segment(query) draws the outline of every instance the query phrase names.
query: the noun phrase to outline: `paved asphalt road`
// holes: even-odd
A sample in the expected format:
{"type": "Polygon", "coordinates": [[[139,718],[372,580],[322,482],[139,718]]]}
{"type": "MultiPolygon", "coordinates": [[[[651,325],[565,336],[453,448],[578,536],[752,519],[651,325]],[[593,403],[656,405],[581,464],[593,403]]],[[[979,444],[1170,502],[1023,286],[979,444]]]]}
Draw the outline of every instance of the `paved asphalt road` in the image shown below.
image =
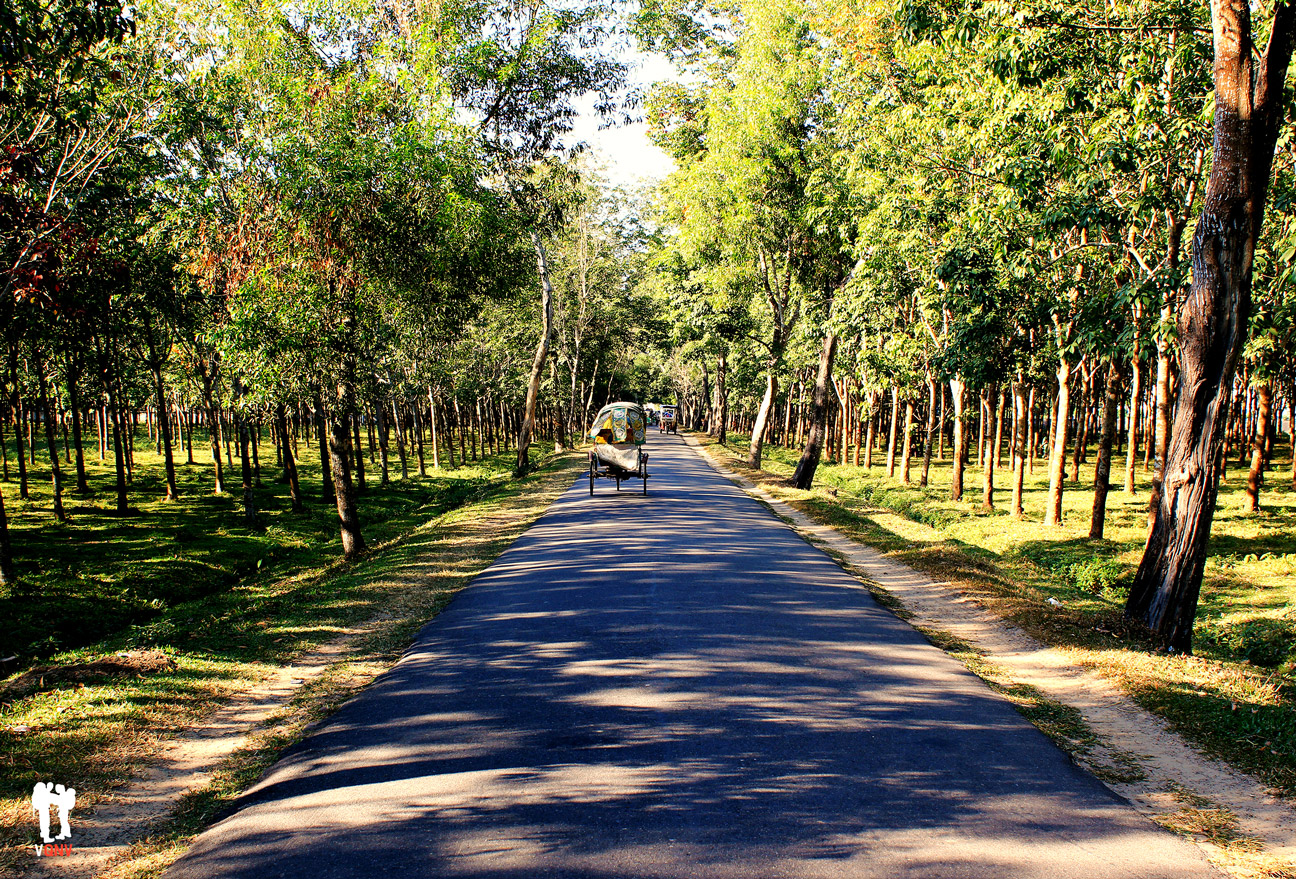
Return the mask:
{"type": "Polygon", "coordinates": [[[621,879],[696,877],[771,879],[798,877],[1051,877],[1164,879],[1217,876],[1194,847],[1156,828],[1086,774],[980,681],[877,604],[833,563],[711,469],[679,439],[652,434],[650,495],[600,482],[592,498],[582,477],[540,521],[425,629],[405,659],[278,762],[229,817],[204,833],[168,877],[457,877],[621,879]]]}

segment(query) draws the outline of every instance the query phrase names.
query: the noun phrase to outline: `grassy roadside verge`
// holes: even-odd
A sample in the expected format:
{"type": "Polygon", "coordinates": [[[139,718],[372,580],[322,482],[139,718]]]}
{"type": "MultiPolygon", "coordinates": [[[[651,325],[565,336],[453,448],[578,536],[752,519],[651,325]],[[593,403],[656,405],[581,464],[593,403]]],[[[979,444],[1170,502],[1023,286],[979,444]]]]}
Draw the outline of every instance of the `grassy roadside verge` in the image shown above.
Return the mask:
{"type": "MultiPolygon", "coordinates": [[[[1039,522],[1046,484],[1042,466],[1027,484],[1027,521],[1014,522],[1002,511],[980,512],[978,490],[973,503],[948,501],[948,465],[932,468],[932,485],[922,489],[887,477],[885,466],[871,469],[842,465],[821,467],[814,491],[800,493],[786,484],[796,460],[792,452],[767,446],[763,471],[745,468],[745,437],[732,437],[727,447],[701,437],[711,454],[779,499],[856,540],[950,584],[1041,641],[1067,650],[1076,662],[1098,670],[1200,748],[1257,777],[1285,796],[1296,795],[1296,683],[1287,631],[1296,620],[1289,611],[1296,596],[1296,494],[1281,487],[1267,493],[1267,511],[1257,518],[1240,515],[1239,478],[1223,485],[1201,607],[1197,656],[1158,655],[1121,621],[1124,591],[1142,548],[1144,490],[1131,499],[1114,493],[1107,541],[1087,539],[1088,482],[1067,483],[1066,527],[1046,530],[1039,522]]],[[[972,472],[966,484],[979,487],[979,471],[972,472]]]]}
{"type": "Polygon", "coordinates": [[[4,762],[0,792],[1,873],[14,866],[35,834],[28,800],[34,780],[70,780],[78,790],[78,810],[118,784],[167,738],[181,732],[234,693],[247,689],[299,654],[369,622],[346,660],[316,681],[262,731],[254,745],[229,763],[208,790],[189,798],[164,836],[172,847],[204,825],[313,719],[321,716],[400,655],[415,631],[526,528],[569,483],[577,462],[570,456],[554,459],[524,480],[484,475],[459,490],[395,513],[368,531],[375,547],[354,565],[333,561],[329,546],[291,571],[249,578],[226,591],[177,605],[98,644],[57,655],[50,660],[65,666],[95,658],[144,649],[160,651],[173,664],[149,674],[77,681],[49,680],[36,692],[17,696],[0,705],[0,749],[4,762]]]}

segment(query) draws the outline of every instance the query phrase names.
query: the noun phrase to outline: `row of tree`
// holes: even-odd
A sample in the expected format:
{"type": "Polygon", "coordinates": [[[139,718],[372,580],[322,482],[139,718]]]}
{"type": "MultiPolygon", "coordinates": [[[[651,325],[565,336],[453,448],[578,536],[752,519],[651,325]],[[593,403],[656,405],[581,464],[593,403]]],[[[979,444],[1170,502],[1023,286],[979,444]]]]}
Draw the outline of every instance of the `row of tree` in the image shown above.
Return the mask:
{"type": "MultiPolygon", "coordinates": [[[[598,171],[576,157],[569,139],[576,98],[594,93],[606,115],[623,99],[626,65],[613,55],[613,41],[626,25],[609,6],[476,0],[428,6],[389,0],[253,4],[172,0],[143,3],[5,0],[0,48],[0,307],[3,401],[19,496],[28,495],[26,466],[39,444],[53,483],[51,516],[66,520],[65,492],[87,493],[84,433],[97,431],[101,452],[116,462],[116,511],[128,513],[137,427],[144,418],[165,462],[167,497],[177,496],[176,452],[193,461],[195,437],[207,446],[217,494],[240,472],[247,521],[256,523],[254,492],[267,434],[296,508],[302,502],[295,474],[300,442],[314,443],[327,502],[336,504],[344,553],[364,549],[357,494],[364,486],[364,433],[371,432],[386,481],[393,439],[403,471],[511,448],[524,472],[537,428],[561,444],[580,428],[590,408],[623,389],[652,320],[634,281],[646,260],[646,232],[627,218],[626,196],[598,185],[598,171]]],[[[13,550],[0,497],[0,582],[13,582],[13,550]]]]}
{"type": "MultiPolygon", "coordinates": [[[[1128,487],[1141,448],[1154,468],[1149,541],[1126,608],[1168,648],[1188,650],[1226,444],[1246,449],[1254,508],[1281,412],[1296,399],[1296,363],[1288,354],[1296,332],[1294,172],[1285,86],[1293,28],[1291,5],[1278,3],[1258,26],[1268,42],[1253,46],[1252,8],[1223,0],[1206,7],[1175,2],[982,4],[942,0],[754,0],[705,8],[660,4],[646,37],[671,54],[688,75],[655,91],[648,105],[656,139],[681,166],[665,188],[665,211],[675,235],[659,253],[656,282],[678,316],[673,346],[688,364],[677,380],[686,401],[722,430],[738,421],[751,436],[748,464],[760,467],[764,441],[792,435],[808,407],[811,428],[793,481],[808,488],[824,449],[868,448],[884,432],[892,459],[949,440],[953,453],[952,497],[963,497],[963,465],[993,443],[1013,462],[1013,514],[1020,515],[1021,471],[1046,444],[1051,482],[1043,521],[1060,525],[1067,460],[1096,445],[1098,473],[1091,534],[1102,535],[1106,494],[1121,442],[1128,487]]],[[[983,505],[993,506],[994,467],[984,467],[983,505]]]]}

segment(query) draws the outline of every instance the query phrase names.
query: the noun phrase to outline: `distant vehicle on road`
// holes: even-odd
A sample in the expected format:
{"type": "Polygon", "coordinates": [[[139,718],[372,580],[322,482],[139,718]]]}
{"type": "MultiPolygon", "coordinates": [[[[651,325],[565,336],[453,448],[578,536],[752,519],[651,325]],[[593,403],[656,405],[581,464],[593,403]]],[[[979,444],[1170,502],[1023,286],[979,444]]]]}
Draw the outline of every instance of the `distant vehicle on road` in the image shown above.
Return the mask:
{"type": "Polygon", "coordinates": [[[666,406],[661,409],[659,424],[659,432],[664,433],[677,434],[677,408],[673,406],[666,406]]]}

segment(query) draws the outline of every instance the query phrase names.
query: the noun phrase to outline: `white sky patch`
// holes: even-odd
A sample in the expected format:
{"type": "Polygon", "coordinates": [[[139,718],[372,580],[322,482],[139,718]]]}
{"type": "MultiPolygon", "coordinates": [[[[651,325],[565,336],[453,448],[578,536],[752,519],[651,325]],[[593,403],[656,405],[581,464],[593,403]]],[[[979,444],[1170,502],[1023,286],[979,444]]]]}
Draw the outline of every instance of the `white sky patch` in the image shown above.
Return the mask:
{"type": "MultiPolygon", "coordinates": [[[[588,152],[598,164],[605,166],[608,178],[613,185],[634,188],[660,181],[677,168],[670,156],[648,140],[646,123],[641,121],[627,126],[599,129],[600,118],[593,110],[594,98],[588,97],[576,102],[579,113],[572,135],[574,140],[584,141],[588,146],[588,152]]],[[[636,67],[630,73],[630,82],[646,93],[655,82],[676,80],[678,75],[673,66],[663,57],[631,51],[630,56],[636,67]]]]}

